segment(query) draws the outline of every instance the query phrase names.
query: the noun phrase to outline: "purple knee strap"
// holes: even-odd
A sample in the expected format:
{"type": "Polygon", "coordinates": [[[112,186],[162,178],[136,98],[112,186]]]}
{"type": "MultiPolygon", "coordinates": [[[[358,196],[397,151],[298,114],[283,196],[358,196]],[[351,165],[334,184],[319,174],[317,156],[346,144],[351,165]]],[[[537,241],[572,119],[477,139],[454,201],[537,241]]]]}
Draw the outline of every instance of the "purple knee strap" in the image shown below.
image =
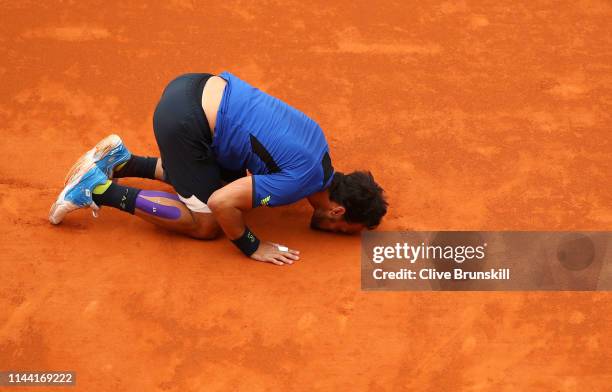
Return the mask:
{"type": "Polygon", "coordinates": [[[147,197],[161,197],[178,201],[180,201],[178,195],[161,191],[147,190],[143,190],[138,194],[147,197]]]}
{"type": "Polygon", "coordinates": [[[148,214],[162,218],[175,220],[180,218],[181,214],[180,209],[174,206],[163,205],[147,199],[144,197],[154,197],[165,198],[178,201],[179,199],[177,195],[159,191],[148,191],[144,190],[139,193],[135,204],[135,208],[148,214]]]}

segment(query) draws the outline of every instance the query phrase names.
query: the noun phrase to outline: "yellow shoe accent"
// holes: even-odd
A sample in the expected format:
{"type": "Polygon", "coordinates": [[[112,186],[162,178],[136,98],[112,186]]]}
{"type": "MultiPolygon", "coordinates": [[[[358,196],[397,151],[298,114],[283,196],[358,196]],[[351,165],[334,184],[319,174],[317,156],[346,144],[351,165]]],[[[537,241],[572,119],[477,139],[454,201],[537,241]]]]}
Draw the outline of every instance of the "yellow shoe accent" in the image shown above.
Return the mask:
{"type": "Polygon", "coordinates": [[[112,183],[112,181],[111,180],[107,180],[106,183],[96,186],[93,190],[93,194],[103,194],[109,187],[112,183]]]}
{"type": "Polygon", "coordinates": [[[125,162],[121,164],[114,168],[113,171],[116,172],[122,169],[127,163],[128,162],[125,162]]]}

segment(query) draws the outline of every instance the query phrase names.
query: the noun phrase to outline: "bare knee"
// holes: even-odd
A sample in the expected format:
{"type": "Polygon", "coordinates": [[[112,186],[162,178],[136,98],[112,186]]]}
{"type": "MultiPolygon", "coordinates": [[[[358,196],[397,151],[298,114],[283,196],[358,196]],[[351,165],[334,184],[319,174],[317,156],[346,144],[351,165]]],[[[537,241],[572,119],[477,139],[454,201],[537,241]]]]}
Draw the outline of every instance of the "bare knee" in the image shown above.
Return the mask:
{"type": "Polygon", "coordinates": [[[215,222],[206,222],[208,223],[195,225],[189,230],[188,234],[192,237],[197,239],[206,240],[212,240],[216,238],[220,235],[221,231],[219,225],[215,222]]]}

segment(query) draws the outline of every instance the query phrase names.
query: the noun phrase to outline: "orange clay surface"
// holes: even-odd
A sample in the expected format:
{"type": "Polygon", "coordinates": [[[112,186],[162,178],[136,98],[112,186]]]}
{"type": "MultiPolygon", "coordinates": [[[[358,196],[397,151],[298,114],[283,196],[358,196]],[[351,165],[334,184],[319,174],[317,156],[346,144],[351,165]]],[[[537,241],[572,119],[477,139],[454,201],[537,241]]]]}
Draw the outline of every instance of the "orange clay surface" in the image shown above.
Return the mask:
{"type": "MultiPolygon", "coordinates": [[[[609,391],[612,383],[611,293],[552,293],[366,292],[360,291],[360,239],[309,231],[309,208],[304,201],[289,207],[255,210],[247,219],[258,236],[300,249],[304,259],[292,267],[277,267],[244,259],[227,239],[204,243],[169,233],[118,211],[106,207],[95,220],[87,210],[73,212],[59,228],[47,223],[47,213],[73,160],[107,134],[118,132],[135,154],[158,154],[152,131],[152,113],[165,84],[180,73],[229,71],[311,115],[325,129],[336,170],[370,169],[387,192],[391,206],[382,230],[609,230],[612,226],[611,144],[612,66],[612,5],[605,0],[561,2],[427,2],[291,2],[148,2],[3,2],[0,11],[0,370],[76,370],[78,387],[52,390],[89,391],[328,391],[466,390],[471,391],[609,391]]],[[[128,180],[128,184],[154,189],[170,189],[154,181],[128,180]]]]}

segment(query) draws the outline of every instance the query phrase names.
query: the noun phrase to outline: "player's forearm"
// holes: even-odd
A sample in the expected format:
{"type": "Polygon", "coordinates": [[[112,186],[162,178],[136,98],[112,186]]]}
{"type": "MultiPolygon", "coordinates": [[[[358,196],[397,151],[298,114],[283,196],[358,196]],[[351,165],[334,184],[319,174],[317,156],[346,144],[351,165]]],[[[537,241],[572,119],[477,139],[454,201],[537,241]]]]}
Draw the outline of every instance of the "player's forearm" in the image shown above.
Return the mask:
{"type": "Polygon", "coordinates": [[[226,235],[243,254],[250,257],[256,252],[259,247],[260,243],[259,239],[246,227],[243,216],[242,210],[227,201],[214,201],[211,203],[209,198],[209,207],[213,213],[218,223],[226,235]]]}
{"type": "Polygon", "coordinates": [[[226,235],[245,255],[250,256],[258,249],[260,243],[256,236],[246,227],[243,216],[244,212],[252,208],[252,180],[249,176],[237,180],[214,192],[208,200],[208,205],[213,213],[216,220],[226,235]]]}

